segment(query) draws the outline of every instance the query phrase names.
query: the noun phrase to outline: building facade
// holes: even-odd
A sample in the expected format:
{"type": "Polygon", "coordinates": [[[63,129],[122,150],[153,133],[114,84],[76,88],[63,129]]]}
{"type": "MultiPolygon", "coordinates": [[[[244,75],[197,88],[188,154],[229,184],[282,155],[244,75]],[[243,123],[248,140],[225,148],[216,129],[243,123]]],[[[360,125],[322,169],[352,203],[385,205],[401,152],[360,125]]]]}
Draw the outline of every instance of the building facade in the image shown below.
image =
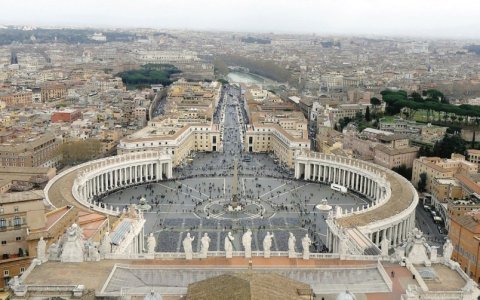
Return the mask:
{"type": "Polygon", "coordinates": [[[13,167],[51,167],[56,166],[60,158],[58,151],[60,143],[52,133],[46,133],[29,140],[20,142],[14,141],[7,142],[0,145],[0,166],[13,167]]]}

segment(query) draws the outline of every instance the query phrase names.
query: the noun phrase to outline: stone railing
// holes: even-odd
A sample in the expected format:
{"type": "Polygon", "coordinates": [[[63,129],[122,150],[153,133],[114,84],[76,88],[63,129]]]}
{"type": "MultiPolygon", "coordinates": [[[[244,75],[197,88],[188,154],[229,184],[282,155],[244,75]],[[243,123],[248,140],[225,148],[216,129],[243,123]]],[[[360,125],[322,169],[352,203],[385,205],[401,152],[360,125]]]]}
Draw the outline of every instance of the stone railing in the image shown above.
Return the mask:
{"type": "MultiPolygon", "coordinates": [[[[186,259],[185,253],[181,252],[157,252],[153,254],[141,253],[134,254],[112,253],[105,254],[105,259],[127,259],[134,260],[157,259],[163,260],[186,259]]],[[[335,259],[348,260],[379,261],[389,261],[391,257],[385,257],[378,255],[356,255],[348,254],[340,256],[338,253],[310,253],[309,259],[335,259]]],[[[209,251],[206,257],[226,257],[226,251],[209,251]]],[[[288,251],[270,251],[270,257],[288,257],[288,251]]],[[[245,257],[245,252],[243,251],[232,251],[233,257],[245,257]]],[[[264,257],[264,251],[252,251],[252,257],[264,257]]],[[[300,252],[296,252],[294,256],[298,259],[302,259],[304,255],[300,252]]],[[[198,259],[202,258],[198,252],[193,254],[193,259],[198,259]]]]}

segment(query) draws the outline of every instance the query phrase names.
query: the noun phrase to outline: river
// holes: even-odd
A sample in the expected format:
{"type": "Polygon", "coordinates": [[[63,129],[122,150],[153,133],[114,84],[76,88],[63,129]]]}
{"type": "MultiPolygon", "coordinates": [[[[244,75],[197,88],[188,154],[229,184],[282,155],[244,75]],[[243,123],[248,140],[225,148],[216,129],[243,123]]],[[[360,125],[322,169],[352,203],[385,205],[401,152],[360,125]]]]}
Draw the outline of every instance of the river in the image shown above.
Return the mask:
{"type": "Polygon", "coordinates": [[[251,74],[244,73],[240,72],[231,72],[227,75],[227,79],[229,82],[236,83],[244,83],[257,84],[261,84],[265,83],[265,81],[262,77],[251,74]]]}

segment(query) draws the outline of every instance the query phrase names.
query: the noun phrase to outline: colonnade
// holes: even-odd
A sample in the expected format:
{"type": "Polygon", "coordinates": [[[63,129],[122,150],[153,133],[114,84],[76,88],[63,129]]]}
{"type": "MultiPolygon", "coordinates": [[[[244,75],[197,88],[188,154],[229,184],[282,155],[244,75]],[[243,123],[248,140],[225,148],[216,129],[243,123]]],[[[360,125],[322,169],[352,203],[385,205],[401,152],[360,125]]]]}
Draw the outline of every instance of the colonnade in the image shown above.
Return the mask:
{"type": "Polygon", "coordinates": [[[382,199],[386,192],[379,183],[380,179],[379,176],[370,174],[366,172],[359,172],[355,170],[351,166],[339,164],[333,164],[317,161],[304,161],[306,162],[296,161],[295,166],[295,178],[326,183],[333,183],[341,185],[349,189],[357,192],[372,200],[377,200],[382,199]]]}
{"type": "MultiPolygon", "coordinates": [[[[383,228],[378,229],[378,228],[371,232],[364,235],[370,242],[378,248],[381,248],[383,239],[387,239],[388,241],[389,248],[394,248],[401,245],[402,243],[406,241],[409,233],[415,226],[415,214],[410,214],[408,218],[399,221],[395,223],[390,224],[383,228]]],[[[338,232],[332,231],[332,227],[337,227],[329,222],[327,222],[329,229],[327,233],[326,241],[326,245],[330,250],[331,252],[336,253],[339,249],[340,239],[349,237],[339,237],[338,232]]],[[[364,250],[364,247],[359,247],[358,251],[359,250],[364,250]]]]}
{"type": "Polygon", "coordinates": [[[113,166],[105,170],[101,169],[96,172],[90,172],[86,177],[85,183],[77,188],[81,199],[90,201],[94,195],[100,195],[110,190],[124,187],[135,184],[160,180],[172,177],[172,162],[160,162],[143,162],[136,164],[132,163],[128,165],[113,166]]]}
{"type": "MultiPolygon", "coordinates": [[[[295,161],[295,178],[300,179],[325,183],[334,183],[361,194],[373,202],[364,209],[357,208],[357,211],[345,214],[332,212],[327,220],[328,229],[326,246],[333,252],[344,251],[340,245],[345,238],[353,242],[348,245],[349,249],[353,246],[350,253],[363,254],[363,250],[367,249],[372,246],[378,250],[382,244],[382,240],[387,239],[389,248],[398,246],[406,240],[409,232],[415,227],[415,208],[418,201],[418,195],[412,185],[402,177],[390,170],[354,159],[316,153],[299,155],[295,161]],[[411,195],[411,203],[404,211],[394,212],[382,219],[372,216],[370,222],[363,220],[358,227],[342,228],[335,220],[340,217],[344,221],[350,217],[360,216],[368,211],[373,211],[389,201],[396,201],[389,183],[386,179],[387,175],[405,188],[397,190],[411,195]],[[349,236],[344,236],[347,231],[349,236]]],[[[347,221],[341,224],[352,224],[347,221]]],[[[347,246],[344,242],[343,247],[347,246]]]]}
{"type": "Polygon", "coordinates": [[[77,201],[84,205],[107,214],[118,215],[118,207],[116,211],[105,208],[93,201],[95,196],[99,196],[108,192],[129,186],[142,183],[153,182],[169,179],[173,177],[173,164],[171,156],[159,152],[151,151],[133,153],[125,154],[107,158],[100,159],[76,166],[56,176],[45,188],[45,194],[48,195],[50,189],[56,189],[69,182],[66,175],[75,172],[75,178],[71,187],[72,192],[71,196],[77,201]]]}

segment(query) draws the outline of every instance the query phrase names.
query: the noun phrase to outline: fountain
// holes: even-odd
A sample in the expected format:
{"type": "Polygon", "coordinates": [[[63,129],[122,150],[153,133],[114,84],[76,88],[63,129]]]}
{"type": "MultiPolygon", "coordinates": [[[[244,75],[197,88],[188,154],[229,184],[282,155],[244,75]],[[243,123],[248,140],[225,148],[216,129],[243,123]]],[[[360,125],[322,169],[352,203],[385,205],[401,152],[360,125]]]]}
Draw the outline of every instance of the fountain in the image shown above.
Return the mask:
{"type": "Polygon", "coordinates": [[[327,199],[322,199],[320,204],[316,205],[316,209],[317,209],[321,211],[330,211],[332,208],[332,206],[328,205],[328,203],[327,199]]]}
{"type": "Polygon", "coordinates": [[[148,204],[146,199],[145,197],[141,197],[139,201],[139,206],[138,204],[137,208],[142,211],[149,211],[151,209],[151,205],[148,204]]]}

